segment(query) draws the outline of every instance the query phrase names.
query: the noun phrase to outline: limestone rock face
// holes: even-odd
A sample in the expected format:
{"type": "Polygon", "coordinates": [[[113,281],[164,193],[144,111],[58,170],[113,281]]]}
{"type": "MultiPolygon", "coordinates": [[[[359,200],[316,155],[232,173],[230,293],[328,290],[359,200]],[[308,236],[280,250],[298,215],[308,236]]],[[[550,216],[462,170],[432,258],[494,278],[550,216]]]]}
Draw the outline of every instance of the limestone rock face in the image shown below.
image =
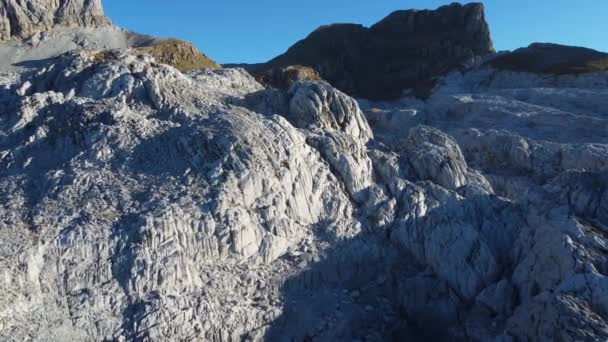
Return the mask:
{"type": "Polygon", "coordinates": [[[373,138],[373,134],[364,116],[355,100],[327,84],[315,82],[295,83],[295,85],[289,90],[292,95],[289,105],[290,120],[296,127],[303,128],[310,128],[315,127],[321,130],[334,130],[346,133],[354,138],[360,139],[364,143],[373,138]]]}
{"type": "MultiPolygon", "coordinates": [[[[352,215],[352,202],[318,151],[307,144],[306,135],[280,116],[265,117],[241,107],[228,105],[226,100],[263,88],[244,71],[199,72],[188,77],[173,68],[155,63],[150,57],[120,52],[81,52],[57,58],[49,68],[30,78],[30,86],[19,88],[20,99],[3,107],[10,114],[2,118],[2,151],[14,151],[2,155],[2,184],[11,187],[3,196],[3,233],[19,225],[28,234],[3,237],[3,246],[14,250],[34,248],[46,257],[29,262],[29,275],[17,272],[2,281],[2,335],[7,334],[15,324],[26,324],[36,330],[46,327],[57,340],[87,339],[96,341],[101,336],[146,336],[154,340],[178,336],[196,336],[210,340],[222,338],[223,330],[237,337],[273,318],[269,303],[254,310],[266,319],[248,311],[251,304],[245,298],[257,292],[255,282],[250,285],[238,265],[246,262],[248,270],[283,277],[291,273],[277,259],[293,248],[311,251],[315,248],[313,231],[339,239],[353,236],[361,229],[352,215]],[[156,324],[181,310],[184,304],[199,321],[223,323],[209,327],[156,324]],[[243,287],[220,301],[241,303],[216,317],[214,289],[222,292],[229,281],[243,282],[243,287]],[[77,321],[64,321],[67,308],[81,312],[77,321]],[[62,188],[51,201],[45,188],[53,183],[62,188]],[[51,305],[48,298],[67,295],[68,303],[51,305]],[[72,206],[78,207],[77,219],[65,221],[72,206]],[[31,287],[23,285],[27,278],[35,282],[31,287]],[[119,323],[124,313],[130,323],[119,323]],[[92,316],[105,317],[100,325],[92,316]],[[21,290],[32,295],[22,298],[21,290]],[[28,183],[35,178],[42,183],[28,183]]],[[[17,253],[2,261],[3,272],[13,272],[21,256],[17,253]]],[[[270,285],[258,298],[264,301],[274,285],[270,285]]]]}
{"type": "MultiPolygon", "coordinates": [[[[194,57],[189,48],[173,50],[156,58],[131,47],[151,46],[160,41],[108,27],[97,29],[53,30],[28,40],[0,45],[0,55],[28,56],[12,69],[0,68],[0,341],[132,341],[389,341],[393,340],[466,341],[608,341],[608,78],[605,72],[546,76],[542,74],[498,69],[485,64],[444,77],[426,102],[409,96],[394,102],[358,101],[324,81],[294,81],[287,90],[266,88],[242,68],[179,70],[180,51],[194,57]]],[[[445,22],[434,22],[434,12],[400,12],[375,27],[386,35],[400,27],[426,28],[409,22],[423,20],[479,34],[480,7],[454,5],[441,9],[445,22]]],[[[335,29],[346,38],[360,28],[335,29]]],[[[16,62],[2,58],[0,66],[16,62]]]]}
{"type": "MultiPolygon", "coordinates": [[[[391,103],[358,102],[370,121],[377,145],[369,150],[378,179],[397,200],[392,212],[394,219],[390,238],[409,256],[427,267],[426,273],[403,277],[400,283],[409,296],[402,293],[401,303],[412,318],[431,312],[432,320],[446,326],[460,326],[453,321],[463,302],[444,290],[446,285],[471,308],[466,315],[466,340],[602,340],[608,337],[604,296],[607,269],[606,246],[608,145],[607,124],[604,105],[607,93],[606,73],[601,71],[547,76],[534,70],[507,70],[487,64],[464,73],[454,73],[443,79],[428,102],[407,98],[391,103]],[[432,288],[434,296],[429,296],[427,288],[432,288]]],[[[439,326],[426,327],[424,321],[413,319],[425,332],[439,326]]],[[[556,54],[553,60],[568,60],[569,55],[556,54]]],[[[455,329],[448,336],[459,336],[455,329]]]]}
{"type": "Polygon", "coordinates": [[[110,22],[104,15],[101,0],[93,0],[89,1],[77,0],[27,0],[23,1],[11,0],[2,0],[0,3],[0,41],[5,41],[14,38],[25,38],[30,36],[35,33],[49,30],[57,26],[72,27],[98,27],[106,25],[110,22]]]}
{"type": "Polygon", "coordinates": [[[352,24],[335,24],[321,27],[293,46],[284,54],[261,66],[254,67],[255,72],[293,65],[301,65],[314,68],[320,76],[336,87],[352,96],[378,100],[393,99],[403,96],[405,92],[412,91],[422,95],[430,90],[435,82],[434,78],[445,74],[449,71],[473,63],[475,59],[493,52],[493,47],[482,4],[471,4],[467,5],[453,4],[431,11],[397,11],[369,28],[352,24]]]}
{"type": "Polygon", "coordinates": [[[340,178],[350,195],[360,199],[367,196],[362,192],[372,184],[372,166],[367,154],[366,144],[373,138],[373,134],[365,116],[354,99],[334,88],[325,82],[298,81],[292,85],[288,92],[282,92],[271,89],[250,95],[244,104],[251,109],[269,115],[280,113],[294,126],[308,132],[307,137],[308,144],[318,150],[340,178]]]}
{"type": "Polygon", "coordinates": [[[430,180],[449,189],[454,190],[466,185],[467,164],[458,144],[451,138],[442,132],[430,127],[419,126],[412,129],[409,134],[407,148],[411,150],[409,153],[409,161],[419,178],[423,180],[430,180]]]}

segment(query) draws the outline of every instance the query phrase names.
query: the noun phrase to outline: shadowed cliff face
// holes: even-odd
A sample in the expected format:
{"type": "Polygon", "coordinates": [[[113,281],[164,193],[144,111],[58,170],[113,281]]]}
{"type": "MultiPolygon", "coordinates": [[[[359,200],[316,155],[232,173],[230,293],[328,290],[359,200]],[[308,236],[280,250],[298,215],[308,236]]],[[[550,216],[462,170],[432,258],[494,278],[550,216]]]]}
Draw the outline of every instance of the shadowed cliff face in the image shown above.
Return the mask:
{"type": "Polygon", "coordinates": [[[110,23],[104,15],[101,0],[0,0],[0,41],[5,41],[15,38],[25,38],[39,32],[46,31],[56,26],[77,27],[98,27],[110,23]]]}
{"type": "Polygon", "coordinates": [[[325,79],[335,86],[353,96],[377,100],[394,99],[403,96],[404,92],[411,90],[421,97],[435,84],[435,78],[469,63],[494,51],[482,4],[471,4],[467,5],[454,4],[433,10],[411,10],[394,12],[381,21],[369,28],[360,25],[348,24],[338,24],[321,27],[293,46],[284,54],[257,68],[258,72],[277,66],[298,65],[313,67],[325,79]]]}

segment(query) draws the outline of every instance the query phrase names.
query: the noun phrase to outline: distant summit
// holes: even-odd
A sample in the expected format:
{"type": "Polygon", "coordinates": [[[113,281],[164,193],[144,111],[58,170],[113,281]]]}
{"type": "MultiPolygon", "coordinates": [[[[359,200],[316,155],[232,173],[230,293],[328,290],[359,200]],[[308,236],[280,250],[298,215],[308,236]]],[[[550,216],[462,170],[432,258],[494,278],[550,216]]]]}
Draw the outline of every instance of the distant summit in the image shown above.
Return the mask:
{"type": "Polygon", "coordinates": [[[0,0],[0,41],[5,41],[15,38],[25,38],[39,32],[43,32],[58,26],[69,27],[98,27],[108,25],[109,21],[105,16],[100,0],[41,0],[31,1],[9,0],[0,0]]]}
{"type": "Polygon", "coordinates": [[[516,71],[559,75],[566,74],[578,74],[603,71],[608,70],[608,53],[600,52],[589,48],[577,47],[546,43],[534,43],[527,47],[518,49],[514,51],[497,57],[489,62],[490,65],[496,68],[516,71]]]}
{"type": "Polygon", "coordinates": [[[294,45],[284,54],[256,68],[254,72],[263,74],[270,69],[292,65],[303,65],[315,69],[321,77],[340,89],[354,96],[376,100],[386,100],[398,98],[409,92],[424,95],[435,83],[435,79],[455,69],[470,65],[480,58],[494,52],[489,28],[485,18],[484,7],[480,2],[464,5],[455,3],[435,10],[407,10],[394,12],[370,28],[354,24],[338,24],[322,26],[294,45]]]}

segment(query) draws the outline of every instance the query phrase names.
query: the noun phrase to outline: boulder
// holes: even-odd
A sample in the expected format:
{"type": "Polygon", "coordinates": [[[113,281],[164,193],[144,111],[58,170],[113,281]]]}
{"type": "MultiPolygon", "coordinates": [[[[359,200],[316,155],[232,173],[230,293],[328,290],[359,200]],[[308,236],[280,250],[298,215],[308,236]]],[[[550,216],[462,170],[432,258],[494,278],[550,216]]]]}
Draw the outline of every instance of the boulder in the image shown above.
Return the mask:
{"type": "Polygon", "coordinates": [[[407,153],[409,162],[418,178],[422,180],[430,180],[446,188],[455,190],[467,184],[467,164],[458,144],[449,136],[439,130],[426,126],[418,126],[411,129],[409,135],[408,140],[407,153]]]}
{"type": "Polygon", "coordinates": [[[289,105],[289,111],[288,120],[295,126],[301,128],[307,128],[312,126],[325,130],[329,129],[343,132],[351,136],[362,140],[366,142],[374,136],[365,117],[361,111],[356,101],[352,98],[323,82],[298,82],[290,89],[291,99],[289,105]]]}

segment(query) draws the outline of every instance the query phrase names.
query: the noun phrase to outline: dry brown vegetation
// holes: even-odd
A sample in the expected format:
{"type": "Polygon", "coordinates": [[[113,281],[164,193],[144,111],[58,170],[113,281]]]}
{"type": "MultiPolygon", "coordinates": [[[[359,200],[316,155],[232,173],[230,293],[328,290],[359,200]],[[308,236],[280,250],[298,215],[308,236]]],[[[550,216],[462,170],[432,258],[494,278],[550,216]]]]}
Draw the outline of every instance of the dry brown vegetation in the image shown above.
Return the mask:
{"type": "Polygon", "coordinates": [[[221,65],[220,65],[202,53],[190,43],[175,39],[167,39],[156,42],[150,46],[141,47],[137,48],[138,51],[146,53],[154,57],[159,63],[168,64],[183,72],[186,72],[199,69],[210,69],[212,70],[221,69],[221,65]]]}
{"type": "Polygon", "coordinates": [[[314,68],[298,65],[291,65],[286,67],[278,67],[253,73],[256,79],[260,83],[274,88],[286,90],[296,81],[321,81],[322,79],[314,68]]]}

